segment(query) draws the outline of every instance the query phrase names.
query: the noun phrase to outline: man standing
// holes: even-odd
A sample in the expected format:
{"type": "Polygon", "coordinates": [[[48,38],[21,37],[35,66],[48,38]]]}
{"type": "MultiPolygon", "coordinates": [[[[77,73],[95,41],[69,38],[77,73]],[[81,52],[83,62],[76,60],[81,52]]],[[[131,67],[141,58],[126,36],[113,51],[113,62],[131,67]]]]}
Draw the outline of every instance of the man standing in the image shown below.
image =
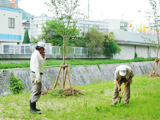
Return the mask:
{"type": "Polygon", "coordinates": [[[115,86],[114,90],[113,97],[112,101],[114,105],[117,104],[119,96],[119,91],[120,93],[121,89],[120,87],[123,82],[125,85],[125,90],[124,103],[127,104],[129,103],[130,95],[130,84],[132,81],[132,77],[134,77],[133,72],[131,68],[132,67],[130,67],[126,65],[119,65],[116,69],[115,73],[115,77],[114,82],[115,86]]]}
{"type": "Polygon", "coordinates": [[[36,50],[34,52],[31,57],[30,63],[30,67],[31,71],[30,77],[32,85],[32,87],[30,97],[30,112],[33,113],[41,114],[40,109],[37,109],[36,106],[36,101],[37,103],[41,95],[41,93],[42,83],[41,83],[43,72],[43,67],[45,60],[45,53],[44,51],[45,47],[45,43],[41,42],[38,42],[37,47],[36,45],[36,50]]]}

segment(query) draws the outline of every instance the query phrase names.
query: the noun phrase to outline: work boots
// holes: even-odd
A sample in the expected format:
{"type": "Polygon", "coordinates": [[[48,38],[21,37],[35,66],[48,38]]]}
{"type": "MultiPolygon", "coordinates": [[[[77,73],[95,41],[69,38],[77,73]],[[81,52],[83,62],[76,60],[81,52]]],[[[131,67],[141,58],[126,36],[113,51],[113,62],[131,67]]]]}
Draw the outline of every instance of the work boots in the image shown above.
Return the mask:
{"type": "Polygon", "coordinates": [[[41,109],[37,109],[36,106],[36,101],[35,104],[36,111],[41,111],[41,109]]]}
{"type": "Polygon", "coordinates": [[[30,100],[30,112],[33,113],[37,114],[41,114],[42,113],[38,111],[40,111],[40,109],[36,109],[36,102],[32,102],[32,104],[30,100]]]}

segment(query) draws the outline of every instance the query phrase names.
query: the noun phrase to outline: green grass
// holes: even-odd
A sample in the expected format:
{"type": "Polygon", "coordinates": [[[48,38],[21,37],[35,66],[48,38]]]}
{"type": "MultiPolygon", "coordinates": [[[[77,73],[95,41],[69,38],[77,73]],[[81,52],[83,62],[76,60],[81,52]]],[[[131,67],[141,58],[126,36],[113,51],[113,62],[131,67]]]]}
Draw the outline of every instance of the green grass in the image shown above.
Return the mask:
{"type": "MultiPolygon", "coordinates": [[[[153,61],[156,59],[154,58],[135,58],[137,59],[127,60],[112,59],[100,60],[79,60],[73,59],[65,61],[68,62],[69,65],[94,65],[105,64],[120,63],[125,63],[138,62],[149,61],[153,61]]],[[[4,69],[19,68],[25,68],[30,67],[30,63],[28,62],[24,62],[26,63],[14,63],[0,64],[0,69],[4,69]]],[[[46,64],[45,62],[44,66],[58,65],[62,64],[62,62],[57,60],[46,60],[46,64]]]]}
{"type": "Polygon", "coordinates": [[[87,85],[81,86],[75,86],[76,89],[80,89],[84,94],[84,95],[65,97],[54,97],[50,95],[42,96],[37,104],[38,108],[42,109],[42,115],[31,114],[29,111],[29,97],[30,93],[28,93],[17,95],[9,95],[0,97],[0,119],[14,119],[31,120],[29,119],[36,120],[125,120],[123,119],[132,120],[155,120],[160,118],[160,92],[159,85],[160,87],[160,82],[159,78],[148,79],[146,76],[135,76],[132,84],[131,85],[131,96],[129,105],[124,105],[123,99],[125,99],[123,95],[121,103],[114,106],[111,106],[112,101],[112,97],[114,85],[113,81],[87,85]]]}

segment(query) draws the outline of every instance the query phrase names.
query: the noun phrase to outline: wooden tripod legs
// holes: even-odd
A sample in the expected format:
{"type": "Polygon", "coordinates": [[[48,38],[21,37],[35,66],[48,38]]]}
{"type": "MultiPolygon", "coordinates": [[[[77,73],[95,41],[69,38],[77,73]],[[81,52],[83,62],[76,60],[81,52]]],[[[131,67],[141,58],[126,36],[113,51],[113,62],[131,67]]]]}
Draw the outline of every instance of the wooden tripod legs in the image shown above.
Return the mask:
{"type": "Polygon", "coordinates": [[[62,79],[63,83],[63,88],[65,88],[66,75],[67,76],[68,74],[69,85],[70,83],[70,87],[71,89],[71,85],[70,78],[68,68],[68,62],[67,64],[62,66],[62,63],[59,69],[57,77],[55,83],[53,87],[54,90],[57,84],[58,80],[61,70],[62,67],[63,69],[62,75],[63,73],[64,75],[64,70],[66,70],[65,73],[65,77],[62,79]]]}
{"type": "Polygon", "coordinates": [[[152,69],[149,75],[147,76],[150,77],[153,75],[158,76],[160,74],[157,74],[157,70],[159,66],[159,73],[160,71],[160,66],[159,59],[155,59],[155,61],[153,65],[152,69]],[[154,68],[155,66],[155,70],[154,68]]]}

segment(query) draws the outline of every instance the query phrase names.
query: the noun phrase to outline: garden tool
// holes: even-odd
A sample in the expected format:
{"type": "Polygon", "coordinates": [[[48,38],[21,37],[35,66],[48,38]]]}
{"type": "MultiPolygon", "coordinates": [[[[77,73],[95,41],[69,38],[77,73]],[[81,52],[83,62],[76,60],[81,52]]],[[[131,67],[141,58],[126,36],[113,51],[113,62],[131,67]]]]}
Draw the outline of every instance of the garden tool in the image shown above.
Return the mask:
{"type": "Polygon", "coordinates": [[[123,95],[125,89],[125,85],[123,89],[121,96],[120,94],[120,90],[119,93],[119,105],[121,103],[121,99],[123,95]]]}

